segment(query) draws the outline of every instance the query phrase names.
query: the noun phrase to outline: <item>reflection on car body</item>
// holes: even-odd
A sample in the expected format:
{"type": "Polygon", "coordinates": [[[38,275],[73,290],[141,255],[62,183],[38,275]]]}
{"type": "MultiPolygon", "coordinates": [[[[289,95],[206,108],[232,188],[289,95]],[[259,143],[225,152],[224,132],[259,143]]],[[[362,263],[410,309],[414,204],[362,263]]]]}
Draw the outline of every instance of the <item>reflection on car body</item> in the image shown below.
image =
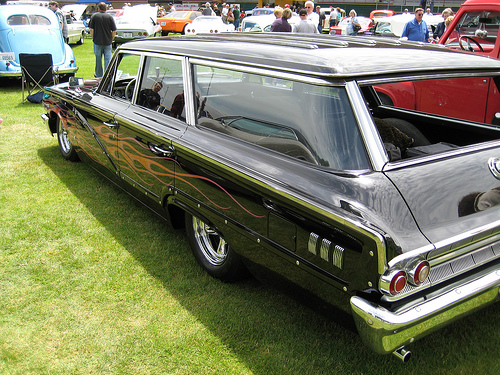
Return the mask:
{"type": "Polygon", "coordinates": [[[330,306],[351,313],[363,341],[378,354],[394,353],[403,360],[410,358],[405,346],[437,329],[498,300],[500,284],[500,228],[498,194],[500,183],[500,127],[489,123],[489,111],[500,112],[499,90],[500,61],[450,50],[443,47],[381,39],[260,33],[172,37],[134,41],[120,46],[97,89],[62,84],[46,89],[44,117],[51,133],[56,134],[62,155],[70,161],[81,159],[176,226],[185,226],[194,257],[209,274],[226,282],[245,277],[247,269],[267,283],[314,294],[330,306]],[[487,79],[489,94],[481,97],[483,120],[463,118],[464,111],[455,111],[457,89],[487,79]],[[407,108],[385,101],[380,88],[398,83],[402,87],[419,87],[417,101],[438,100],[434,107],[407,108]],[[141,105],[139,92],[159,85],[160,105],[154,110],[141,105]]]}

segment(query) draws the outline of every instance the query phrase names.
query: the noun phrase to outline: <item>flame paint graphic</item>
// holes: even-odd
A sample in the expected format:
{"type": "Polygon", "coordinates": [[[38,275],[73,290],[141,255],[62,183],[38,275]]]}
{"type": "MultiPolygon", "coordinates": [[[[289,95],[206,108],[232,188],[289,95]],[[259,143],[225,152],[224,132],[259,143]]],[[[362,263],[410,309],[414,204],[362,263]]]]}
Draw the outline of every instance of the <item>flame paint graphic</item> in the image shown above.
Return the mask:
{"type": "Polygon", "coordinates": [[[192,183],[192,179],[206,181],[221,191],[246,213],[256,218],[264,218],[264,216],[255,214],[245,207],[230,193],[218,183],[204,176],[184,173],[177,173],[164,165],[165,161],[176,164],[179,168],[183,168],[174,158],[152,155],[148,145],[132,137],[119,137],[118,134],[105,125],[93,127],[89,124],[81,127],[81,121],[69,111],[61,108],[53,102],[52,109],[59,117],[65,129],[69,129],[78,141],[78,145],[87,155],[94,162],[109,168],[109,164],[103,162],[103,151],[98,142],[89,143],[89,128],[102,143],[110,159],[118,164],[120,171],[130,176],[145,187],[153,188],[157,183],[167,186],[172,186],[175,180],[181,181],[194,189],[210,203],[221,210],[230,210],[232,206],[224,207],[218,204],[192,183]],[[150,177],[149,181],[145,180],[144,176],[150,177]]]}

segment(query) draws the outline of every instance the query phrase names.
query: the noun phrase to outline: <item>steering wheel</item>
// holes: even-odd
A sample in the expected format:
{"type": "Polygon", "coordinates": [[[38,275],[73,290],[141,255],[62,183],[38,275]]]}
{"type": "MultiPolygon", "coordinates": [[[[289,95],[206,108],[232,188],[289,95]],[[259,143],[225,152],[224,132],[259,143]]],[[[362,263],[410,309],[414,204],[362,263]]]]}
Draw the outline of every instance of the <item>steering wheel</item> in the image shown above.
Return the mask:
{"type": "Polygon", "coordinates": [[[483,47],[479,44],[479,42],[472,38],[473,37],[462,35],[464,36],[460,36],[459,40],[459,44],[462,50],[473,52],[476,52],[472,46],[470,42],[472,41],[475,45],[479,48],[480,52],[484,52],[484,51],[483,47]],[[464,47],[463,43],[465,40],[467,44],[467,48],[464,47]]]}
{"type": "Polygon", "coordinates": [[[131,100],[133,93],[133,88],[136,81],[136,78],[133,78],[127,85],[125,91],[125,97],[127,100],[131,100]],[[130,90],[130,94],[129,92],[130,90]]]}

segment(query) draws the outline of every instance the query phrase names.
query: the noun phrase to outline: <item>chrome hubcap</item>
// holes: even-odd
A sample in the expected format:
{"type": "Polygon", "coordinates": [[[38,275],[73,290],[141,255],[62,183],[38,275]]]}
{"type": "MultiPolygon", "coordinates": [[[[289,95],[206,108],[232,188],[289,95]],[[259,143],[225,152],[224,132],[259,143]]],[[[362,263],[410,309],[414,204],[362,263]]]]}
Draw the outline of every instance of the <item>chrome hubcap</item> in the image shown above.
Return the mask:
{"type": "Polygon", "coordinates": [[[71,143],[69,139],[67,131],[66,131],[63,126],[60,122],[59,127],[58,136],[62,150],[66,153],[69,153],[71,150],[71,143]]]}
{"type": "Polygon", "coordinates": [[[228,245],[224,239],[211,227],[196,217],[193,217],[193,227],[196,240],[205,258],[213,265],[217,266],[222,264],[226,260],[228,251],[228,245]]]}

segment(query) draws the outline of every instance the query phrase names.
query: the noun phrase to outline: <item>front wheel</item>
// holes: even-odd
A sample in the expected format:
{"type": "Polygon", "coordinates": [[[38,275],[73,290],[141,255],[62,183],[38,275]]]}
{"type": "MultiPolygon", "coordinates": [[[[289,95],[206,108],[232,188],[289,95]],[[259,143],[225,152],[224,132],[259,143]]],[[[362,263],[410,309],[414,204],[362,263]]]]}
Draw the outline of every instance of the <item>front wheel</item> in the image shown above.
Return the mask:
{"type": "Polygon", "coordinates": [[[197,217],[186,212],[185,218],[186,230],[189,242],[194,255],[197,261],[208,274],[224,282],[233,282],[247,277],[248,273],[239,256],[231,249],[229,245],[217,230],[197,217]]]}
{"type": "Polygon", "coordinates": [[[79,158],[74,147],[73,146],[69,138],[69,136],[60,119],[57,119],[57,135],[60,151],[63,157],[67,160],[74,162],[79,161],[79,158]]]}

